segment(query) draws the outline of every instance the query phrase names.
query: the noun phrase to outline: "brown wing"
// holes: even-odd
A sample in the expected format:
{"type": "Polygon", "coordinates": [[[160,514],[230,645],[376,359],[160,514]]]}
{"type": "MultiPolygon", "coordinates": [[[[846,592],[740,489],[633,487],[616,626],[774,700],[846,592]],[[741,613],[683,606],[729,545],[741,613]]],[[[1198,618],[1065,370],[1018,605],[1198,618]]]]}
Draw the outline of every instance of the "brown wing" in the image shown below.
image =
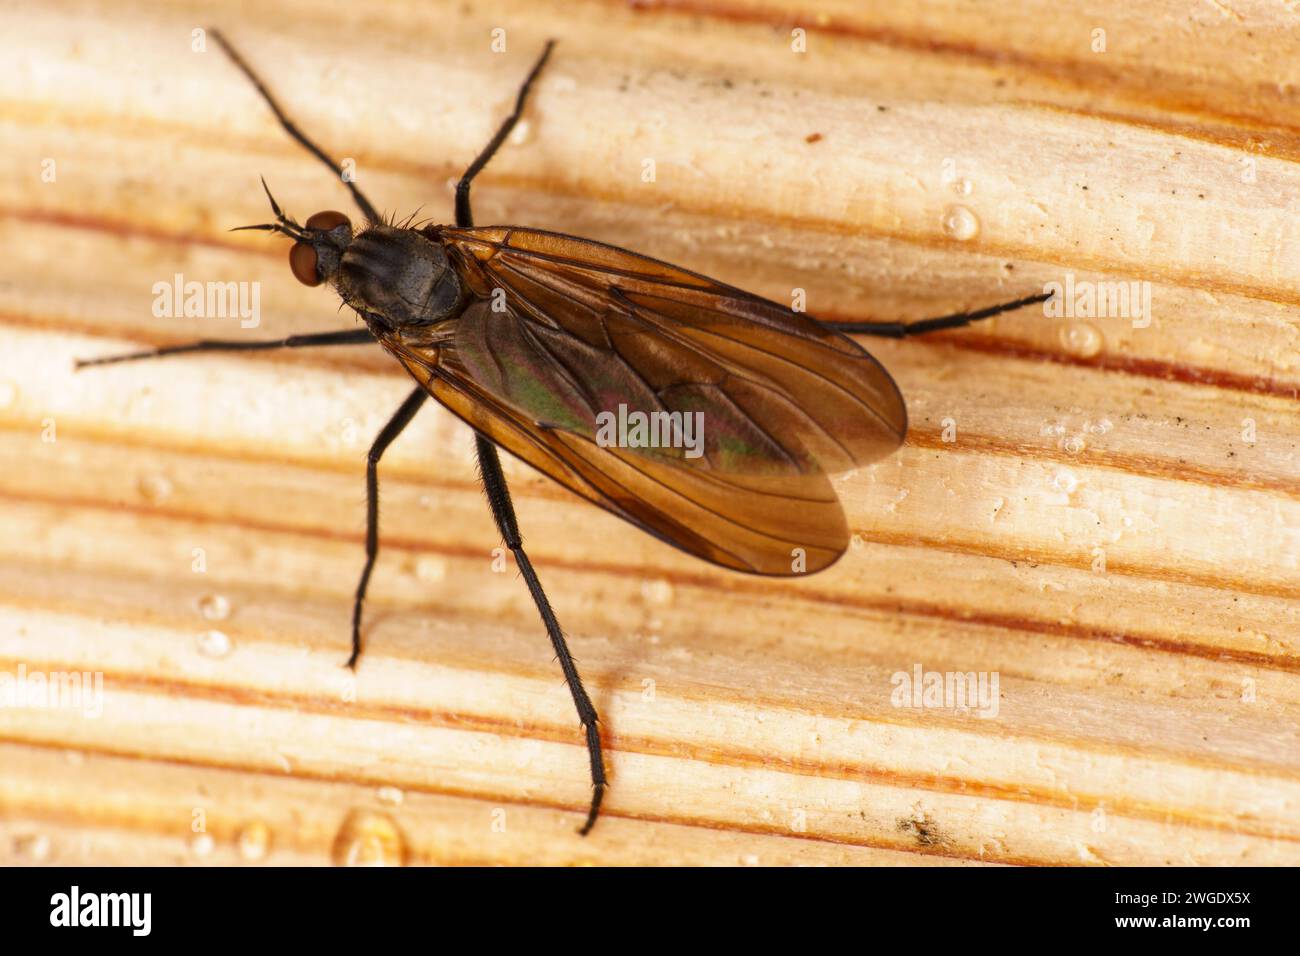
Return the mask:
{"type": "Polygon", "coordinates": [[[786,476],[721,475],[680,466],[618,447],[600,447],[584,436],[546,427],[519,416],[474,382],[450,350],[421,350],[389,345],[409,371],[440,403],[493,442],[581,496],[680,549],[718,565],[745,572],[783,576],[818,571],[835,562],[848,545],[848,531],[843,511],[825,472],[786,476]]]}
{"type": "Polygon", "coordinates": [[[907,426],[901,397],[887,373],[855,343],[797,313],[684,270],[601,244],[530,229],[431,229],[430,238],[445,242],[477,301],[455,320],[451,331],[414,344],[397,337],[384,342],[435,398],[481,433],[577,493],[681,549],[728,568],[773,576],[812,572],[832,564],[848,545],[848,528],[828,474],[872,461],[898,447],[907,426]],[[693,458],[676,449],[628,448],[597,443],[594,417],[622,403],[644,410],[699,411],[705,419],[705,453],[693,458]]]}
{"type": "Polygon", "coordinates": [[[839,473],[886,457],[901,444],[907,428],[905,404],[893,380],[874,358],[852,340],[801,313],[677,267],[607,245],[553,233],[511,227],[443,228],[430,237],[443,242],[475,294],[499,310],[473,321],[458,320],[454,346],[471,376],[516,412],[533,420],[592,436],[595,417],[623,404],[646,411],[706,411],[706,455],[681,463],[697,468],[751,474],[791,468],[839,473]]]}

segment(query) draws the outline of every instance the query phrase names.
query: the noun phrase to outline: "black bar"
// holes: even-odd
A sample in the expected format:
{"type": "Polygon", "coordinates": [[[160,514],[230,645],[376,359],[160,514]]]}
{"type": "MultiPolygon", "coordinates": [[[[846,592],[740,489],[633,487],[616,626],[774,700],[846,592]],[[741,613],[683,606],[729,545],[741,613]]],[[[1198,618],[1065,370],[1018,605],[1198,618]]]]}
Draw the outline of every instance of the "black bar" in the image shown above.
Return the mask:
{"type": "MultiPolygon", "coordinates": [[[[351,942],[386,949],[456,945],[453,940],[489,942],[493,952],[509,939],[548,948],[579,930],[586,942],[607,951],[618,939],[695,951],[707,940],[734,945],[751,938],[767,948],[788,931],[804,939],[803,949],[873,950],[888,940],[919,947],[1016,942],[1069,947],[1098,938],[1183,945],[1192,938],[1208,940],[1230,952],[1263,929],[1272,936],[1293,925],[1295,872],[1284,869],[1074,869],[986,868],[647,870],[419,869],[379,870],[255,869],[5,869],[5,939],[14,953],[29,936],[53,939],[71,934],[130,942],[138,938],[132,926],[53,927],[50,920],[71,913],[71,888],[76,885],[82,913],[91,894],[149,893],[149,938],[174,943],[293,943],[296,952],[316,942],[336,948],[351,942]],[[557,924],[557,912],[571,915],[557,924]]],[[[135,923],[143,925],[143,895],[135,923]]]]}

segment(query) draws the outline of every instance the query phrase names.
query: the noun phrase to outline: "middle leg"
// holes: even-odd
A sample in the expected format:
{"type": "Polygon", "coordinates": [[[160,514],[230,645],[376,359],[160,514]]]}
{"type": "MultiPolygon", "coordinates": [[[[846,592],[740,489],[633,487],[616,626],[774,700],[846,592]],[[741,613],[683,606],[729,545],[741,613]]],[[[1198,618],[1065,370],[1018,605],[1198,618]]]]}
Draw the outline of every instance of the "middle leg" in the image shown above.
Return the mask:
{"type": "Polygon", "coordinates": [[[470,186],[473,179],[484,167],[500,147],[520,118],[531,86],[547,61],[554,46],[555,40],[548,40],[542,53],[519,89],[514,109],[502,124],[494,136],[465,171],[457,185],[455,196],[455,206],[456,226],[469,227],[474,226],[470,203],[470,186]]]}
{"type": "Polygon", "coordinates": [[[348,345],[374,343],[375,338],[368,328],[289,336],[285,339],[261,341],[225,340],[201,340],[189,343],[90,359],[76,359],[76,368],[147,359],[187,353],[211,351],[255,351],[335,345],[348,345]]]}
{"type": "Polygon", "coordinates": [[[361,651],[361,634],[360,629],[363,604],[370,577],[376,560],[378,548],[378,493],[377,466],[385,451],[411,421],[425,401],[427,394],[422,387],[416,387],[405,400],[376,438],[367,456],[367,510],[366,561],[355,594],[352,622],[352,650],[346,666],[354,670],[361,651]]]}

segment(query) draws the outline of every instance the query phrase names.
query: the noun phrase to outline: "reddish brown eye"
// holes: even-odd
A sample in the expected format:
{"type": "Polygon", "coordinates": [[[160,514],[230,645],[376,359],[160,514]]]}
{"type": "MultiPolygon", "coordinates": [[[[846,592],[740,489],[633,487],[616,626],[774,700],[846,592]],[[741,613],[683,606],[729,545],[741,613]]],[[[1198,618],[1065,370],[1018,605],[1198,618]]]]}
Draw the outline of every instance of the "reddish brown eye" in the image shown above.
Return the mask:
{"type": "Polygon", "coordinates": [[[309,229],[329,231],[341,225],[350,225],[350,221],[346,215],[337,211],[322,211],[314,214],[307,219],[305,226],[309,229]]]}
{"type": "Polygon", "coordinates": [[[296,242],[290,249],[289,258],[292,274],[303,284],[309,286],[316,286],[322,283],[317,271],[317,255],[312,246],[302,242],[296,242]]]}

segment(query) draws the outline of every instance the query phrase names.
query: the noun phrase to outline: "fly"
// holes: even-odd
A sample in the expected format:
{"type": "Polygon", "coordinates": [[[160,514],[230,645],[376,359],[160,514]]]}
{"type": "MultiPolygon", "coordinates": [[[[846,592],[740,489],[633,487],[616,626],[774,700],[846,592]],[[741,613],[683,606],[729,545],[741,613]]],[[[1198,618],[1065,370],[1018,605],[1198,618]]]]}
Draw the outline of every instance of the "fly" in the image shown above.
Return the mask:
{"type": "Polygon", "coordinates": [[[272,341],[209,340],[81,361],[78,367],[205,351],[241,351],[379,343],[409,372],[416,384],[368,452],[366,557],[354,598],[348,666],[355,668],[362,649],[362,606],[378,550],[378,462],[430,396],[474,429],[482,484],[499,533],[511,550],[553,645],[585,734],[593,792],[581,834],[594,826],[607,784],[596,710],[584,688],[565,637],[524,548],[497,449],[503,448],[579,495],[687,553],[732,570],[778,577],[824,570],[847,549],[850,530],[830,477],[878,460],[898,449],[908,431],[904,400],[889,373],[845,332],[899,338],[962,325],[1049,299],[1037,294],[976,311],[914,322],[825,325],[802,313],[673,265],[595,241],[519,226],[473,226],[469,186],[510,134],[555,44],[550,40],[520,87],[513,110],[459,180],[455,194],[455,225],[413,227],[386,222],[338,163],[293,123],[252,68],[218,31],[210,34],[255,87],[287,133],[342,179],[366,221],[357,229],[341,211],[319,211],[300,224],[281,210],[263,181],[275,221],[238,228],[275,232],[292,240],[288,260],[295,279],[309,286],[328,285],[363,319],[366,328],[294,336],[272,341]],[[615,413],[643,427],[612,437],[608,427],[615,413]],[[645,442],[644,423],[662,424],[669,441],[645,442]]]}

